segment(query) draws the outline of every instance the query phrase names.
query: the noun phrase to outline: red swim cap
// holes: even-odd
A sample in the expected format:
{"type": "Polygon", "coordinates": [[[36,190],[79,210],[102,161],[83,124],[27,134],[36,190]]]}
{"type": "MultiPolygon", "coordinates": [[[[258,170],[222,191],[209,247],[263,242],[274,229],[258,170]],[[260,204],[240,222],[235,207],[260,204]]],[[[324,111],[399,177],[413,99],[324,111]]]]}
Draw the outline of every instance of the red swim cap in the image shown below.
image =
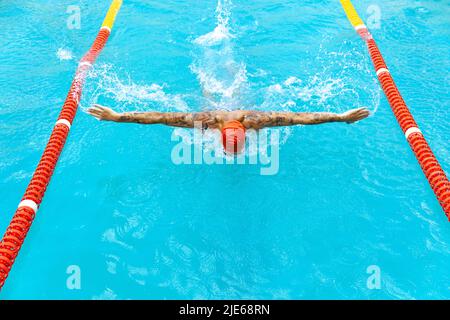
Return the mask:
{"type": "Polygon", "coordinates": [[[235,154],[241,152],[245,145],[245,128],[241,122],[236,120],[234,120],[225,123],[222,130],[223,145],[224,149],[227,153],[231,153],[235,154]]]}

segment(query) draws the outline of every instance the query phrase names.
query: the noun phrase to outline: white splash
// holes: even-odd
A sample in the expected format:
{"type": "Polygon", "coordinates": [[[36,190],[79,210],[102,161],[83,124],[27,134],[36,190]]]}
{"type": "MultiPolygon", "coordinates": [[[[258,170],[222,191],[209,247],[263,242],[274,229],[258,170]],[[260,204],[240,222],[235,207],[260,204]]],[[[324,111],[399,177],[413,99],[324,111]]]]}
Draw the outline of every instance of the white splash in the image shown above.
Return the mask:
{"type": "Polygon", "coordinates": [[[216,11],[216,26],[213,31],[201,36],[194,40],[194,44],[196,44],[199,51],[190,67],[191,71],[195,74],[202,88],[203,95],[208,101],[208,105],[218,109],[224,109],[229,110],[241,108],[245,101],[242,93],[245,89],[248,81],[247,70],[245,63],[236,61],[232,41],[235,37],[231,31],[230,22],[232,3],[230,0],[218,0],[216,11]]]}
{"type": "Polygon", "coordinates": [[[59,48],[56,53],[57,56],[60,61],[67,60],[71,60],[73,59],[73,55],[71,51],[67,49],[61,48],[59,48]]]}
{"type": "Polygon", "coordinates": [[[226,40],[230,39],[234,37],[230,32],[229,23],[231,12],[231,8],[232,4],[231,0],[218,0],[218,3],[216,9],[217,25],[213,31],[201,36],[194,40],[194,43],[204,46],[211,46],[219,44],[226,40]]]}
{"type": "Polygon", "coordinates": [[[131,110],[144,111],[154,110],[167,111],[180,111],[185,112],[190,110],[182,95],[176,94],[170,94],[165,92],[165,85],[155,84],[146,85],[134,83],[128,75],[125,79],[119,78],[117,71],[110,65],[104,64],[92,69],[88,75],[89,81],[86,81],[86,86],[85,91],[92,91],[91,95],[83,95],[89,97],[89,101],[82,100],[82,110],[95,103],[107,100],[113,100],[118,106],[114,109],[117,111],[127,111],[131,110]]]}
{"type": "Polygon", "coordinates": [[[229,69],[224,70],[226,73],[221,73],[222,79],[218,79],[216,70],[212,69],[202,68],[195,65],[191,65],[191,70],[196,74],[199,81],[203,89],[204,94],[209,96],[214,95],[219,95],[223,98],[230,99],[235,98],[239,92],[243,84],[247,82],[247,73],[245,64],[238,65],[234,65],[237,66],[237,70],[233,71],[229,69]],[[228,73],[228,79],[225,79],[222,77],[228,73]]]}
{"type": "Polygon", "coordinates": [[[259,104],[261,110],[271,110],[305,112],[321,111],[334,112],[343,112],[353,108],[365,106],[369,108],[372,113],[376,112],[380,102],[380,92],[376,80],[368,82],[362,74],[371,76],[372,72],[370,63],[363,59],[360,52],[356,50],[341,52],[330,52],[321,47],[319,54],[314,60],[316,68],[312,73],[307,73],[300,76],[290,76],[280,83],[274,83],[264,88],[257,94],[263,99],[259,104]],[[329,60],[336,60],[336,64],[330,65],[329,60]],[[361,73],[361,76],[355,76],[355,70],[361,73]]]}

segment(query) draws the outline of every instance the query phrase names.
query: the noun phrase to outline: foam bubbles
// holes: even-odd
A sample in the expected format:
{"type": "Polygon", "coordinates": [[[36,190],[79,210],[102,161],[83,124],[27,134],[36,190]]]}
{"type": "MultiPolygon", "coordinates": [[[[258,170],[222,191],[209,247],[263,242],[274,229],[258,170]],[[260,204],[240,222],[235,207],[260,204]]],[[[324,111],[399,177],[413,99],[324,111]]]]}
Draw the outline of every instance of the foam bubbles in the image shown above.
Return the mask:
{"type": "MultiPolygon", "coordinates": [[[[262,110],[270,110],[304,112],[344,112],[350,109],[365,106],[375,113],[380,103],[380,90],[369,61],[362,54],[359,50],[329,51],[322,45],[317,57],[314,58],[314,68],[305,70],[301,65],[298,70],[299,75],[294,74],[280,81],[261,88],[254,95],[259,98],[258,104],[262,110]],[[360,74],[355,75],[355,70],[360,74]],[[333,64],[328,63],[335,60],[333,64]]],[[[324,43],[329,40],[325,38],[324,43]]]]}
{"type": "Polygon", "coordinates": [[[204,46],[213,46],[221,43],[224,41],[234,37],[229,31],[229,29],[224,25],[220,24],[215,27],[215,29],[211,32],[201,36],[194,40],[194,43],[204,46]]]}
{"type": "Polygon", "coordinates": [[[185,100],[183,95],[166,93],[166,86],[158,84],[140,84],[133,82],[129,75],[125,73],[125,76],[120,77],[121,70],[117,70],[112,65],[104,64],[93,68],[89,73],[85,89],[88,94],[83,95],[81,105],[83,110],[95,103],[108,104],[116,110],[121,112],[134,110],[141,111],[149,111],[153,110],[164,111],[177,111],[186,112],[190,110],[185,100]]]}
{"type": "Polygon", "coordinates": [[[235,57],[234,46],[232,41],[235,37],[230,26],[230,22],[232,3],[230,0],[218,0],[216,11],[216,25],[213,31],[200,36],[193,41],[197,49],[194,56],[194,60],[190,67],[191,71],[195,74],[202,88],[203,95],[207,98],[210,105],[217,109],[222,109],[231,110],[241,108],[245,101],[243,97],[243,93],[247,86],[248,77],[246,64],[235,57]]]}
{"type": "Polygon", "coordinates": [[[204,35],[198,37],[194,42],[200,45],[210,46],[215,45],[225,40],[231,39],[235,36],[230,33],[229,23],[231,14],[232,3],[231,0],[218,0],[216,10],[216,14],[217,24],[214,30],[204,35]]]}
{"type": "Polygon", "coordinates": [[[216,11],[217,25],[213,31],[201,36],[194,40],[197,45],[206,46],[211,46],[219,44],[226,40],[228,40],[235,37],[230,31],[229,22],[230,20],[232,3],[231,0],[218,0],[216,11]]]}
{"type": "Polygon", "coordinates": [[[56,53],[56,55],[60,61],[71,60],[73,59],[73,55],[71,51],[69,49],[59,48],[56,53]]]}

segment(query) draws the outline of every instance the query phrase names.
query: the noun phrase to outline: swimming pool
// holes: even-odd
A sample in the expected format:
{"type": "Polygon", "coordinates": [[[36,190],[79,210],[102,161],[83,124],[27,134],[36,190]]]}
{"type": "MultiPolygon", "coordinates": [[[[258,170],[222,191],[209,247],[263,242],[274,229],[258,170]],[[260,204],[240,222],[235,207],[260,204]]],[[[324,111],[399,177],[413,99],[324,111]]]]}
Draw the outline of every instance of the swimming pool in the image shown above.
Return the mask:
{"type": "MultiPolygon", "coordinates": [[[[262,110],[325,111],[341,112],[357,106],[368,106],[374,116],[356,125],[330,125],[283,129],[278,174],[262,176],[259,165],[175,165],[171,160],[173,128],[125,125],[98,122],[80,111],[44,201],[2,294],[2,298],[66,298],[70,299],[187,298],[338,298],[449,298],[449,236],[447,220],[428,185],[380,89],[365,48],[348,23],[338,1],[260,1],[251,4],[246,1],[169,1],[125,1],[108,44],[86,82],[81,108],[99,102],[121,110],[196,111],[208,108],[254,108],[262,110]],[[381,272],[381,288],[373,291],[367,287],[368,267],[377,266],[381,272]],[[81,271],[81,289],[72,291],[66,283],[74,266],[81,271]],[[204,97],[202,88],[213,93],[214,103],[204,97]]],[[[92,42],[109,3],[78,2],[82,13],[80,29],[67,28],[69,1],[49,5],[24,1],[22,7],[1,3],[0,99],[1,211],[0,228],[4,231],[32,174],[65,97],[78,61],[92,42]]],[[[448,4],[399,1],[392,3],[376,2],[381,14],[380,28],[370,28],[404,97],[445,171],[450,171],[449,141],[448,76],[448,4]]],[[[354,2],[364,19],[373,15],[373,1],[354,2]]]]}

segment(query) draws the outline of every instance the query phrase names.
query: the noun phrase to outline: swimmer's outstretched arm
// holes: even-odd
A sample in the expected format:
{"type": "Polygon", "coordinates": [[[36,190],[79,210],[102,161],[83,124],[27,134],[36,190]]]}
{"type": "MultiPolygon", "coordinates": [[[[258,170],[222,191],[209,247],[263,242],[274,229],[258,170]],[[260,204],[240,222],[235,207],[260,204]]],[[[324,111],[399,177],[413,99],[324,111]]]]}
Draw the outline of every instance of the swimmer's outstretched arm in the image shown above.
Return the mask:
{"type": "Polygon", "coordinates": [[[313,125],[334,122],[340,122],[353,123],[368,117],[371,114],[367,108],[357,108],[359,109],[354,109],[341,114],[320,112],[310,113],[280,112],[256,112],[247,116],[245,122],[248,127],[260,128],[269,127],[301,125],[313,125]]]}
{"type": "Polygon", "coordinates": [[[100,120],[127,123],[152,124],[162,124],[170,126],[190,128],[194,128],[194,121],[201,121],[208,118],[208,113],[206,112],[193,113],[173,112],[164,113],[162,112],[134,112],[118,113],[109,108],[97,104],[87,110],[88,113],[100,120]]]}

